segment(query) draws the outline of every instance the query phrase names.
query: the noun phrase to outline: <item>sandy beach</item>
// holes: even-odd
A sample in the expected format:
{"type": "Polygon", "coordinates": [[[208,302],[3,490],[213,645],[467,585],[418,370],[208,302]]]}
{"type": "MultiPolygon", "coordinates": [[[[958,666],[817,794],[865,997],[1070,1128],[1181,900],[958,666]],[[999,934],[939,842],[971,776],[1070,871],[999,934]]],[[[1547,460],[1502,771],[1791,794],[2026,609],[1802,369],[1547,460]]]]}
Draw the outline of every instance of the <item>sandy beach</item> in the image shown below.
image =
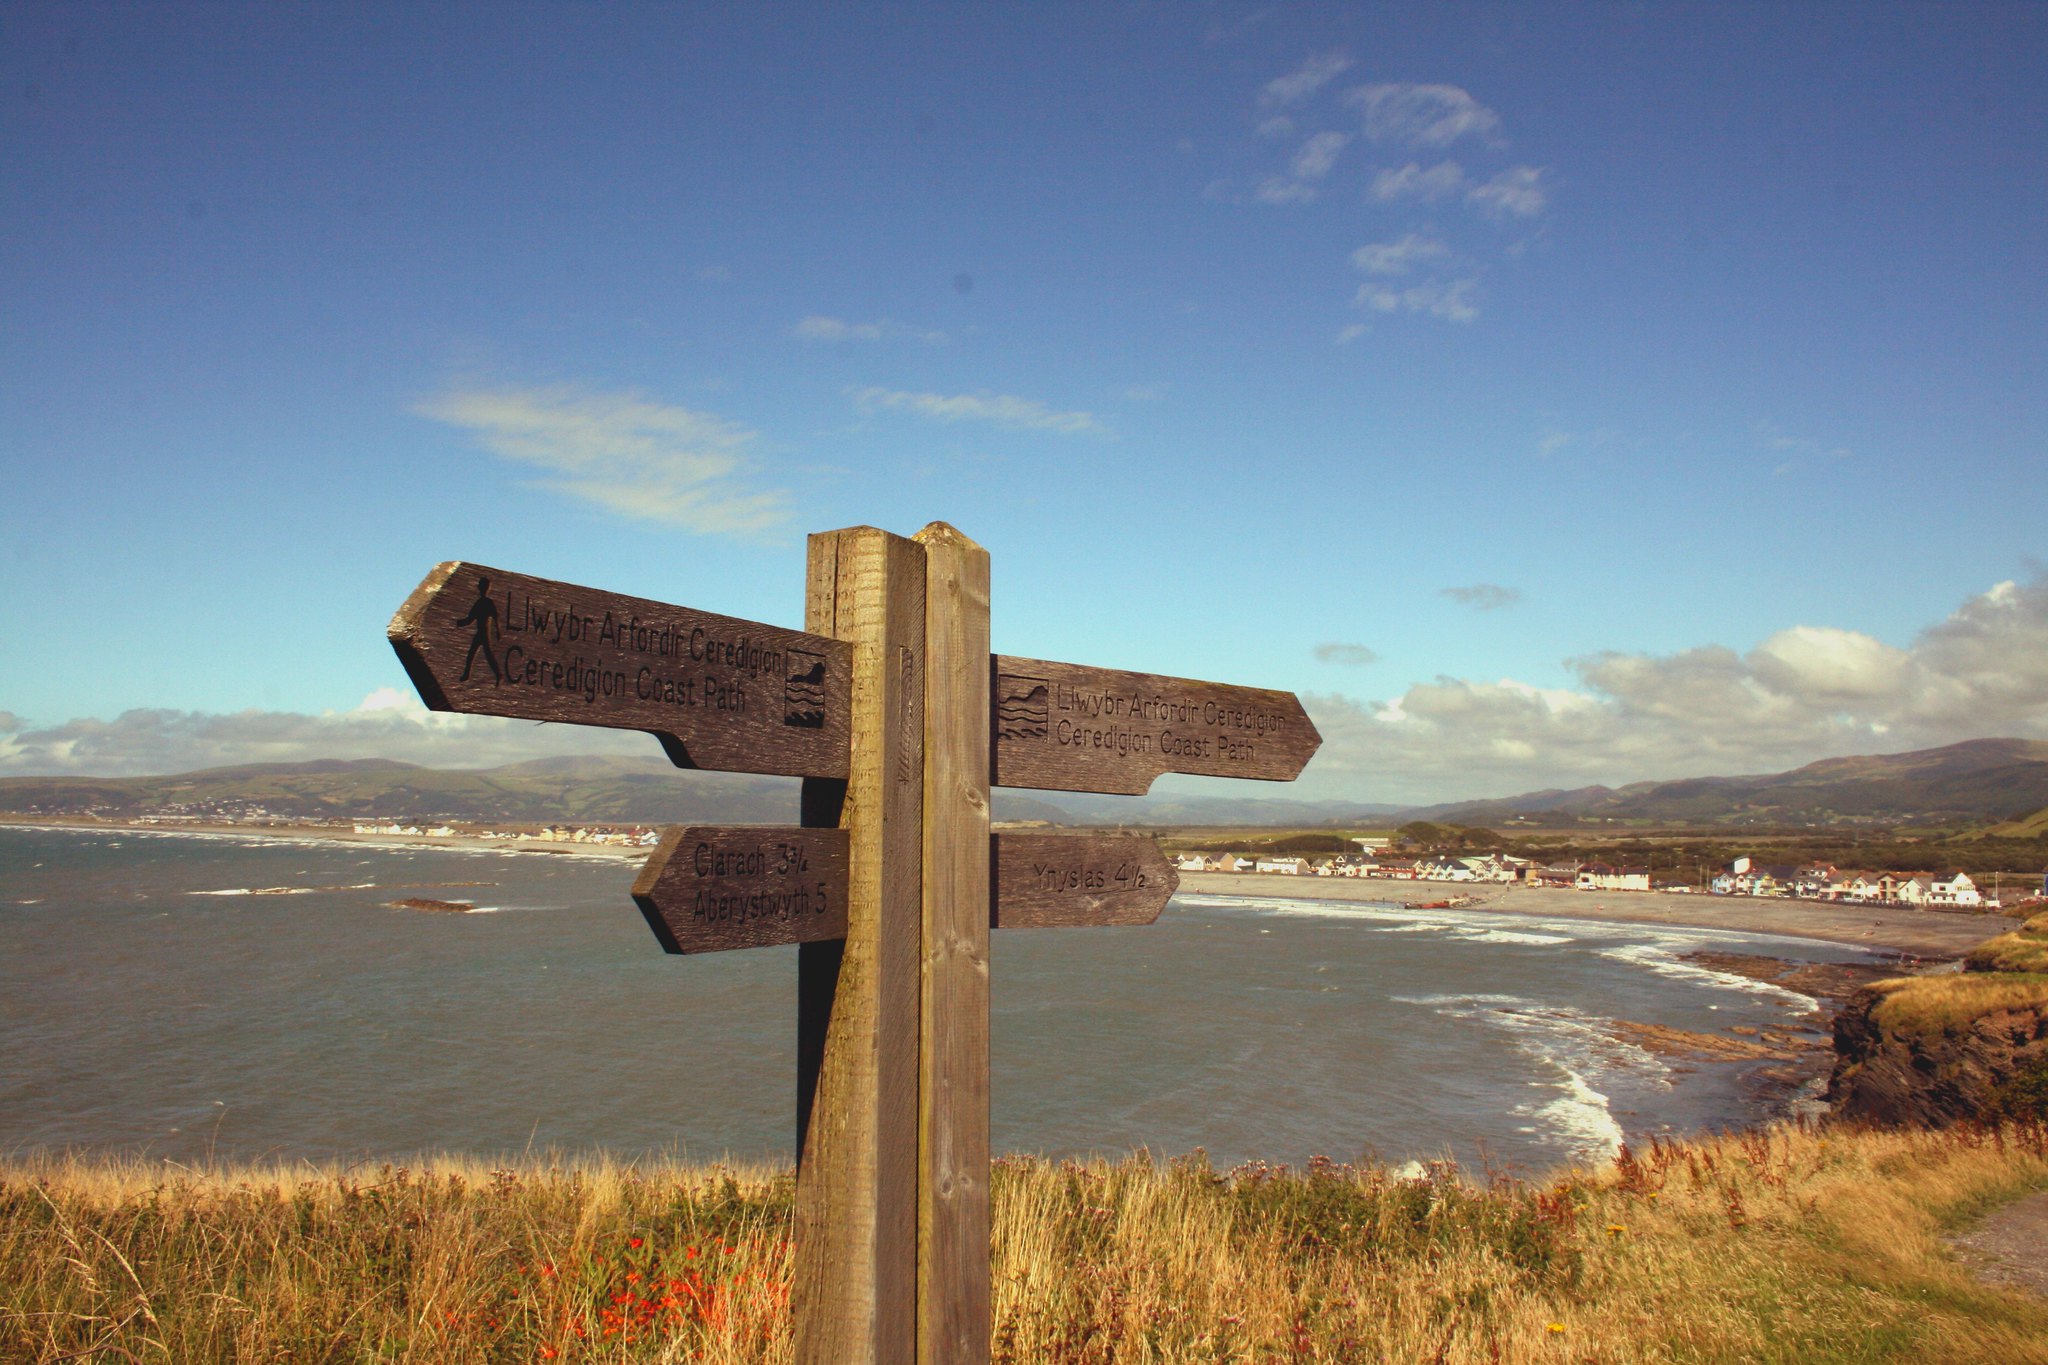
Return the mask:
{"type": "Polygon", "coordinates": [[[1819,902],[1707,896],[1699,894],[1584,892],[1569,889],[1516,886],[1472,886],[1365,879],[1214,873],[1182,873],[1180,890],[1200,894],[1417,905],[1470,895],[1473,908],[1508,914],[1721,929],[1810,938],[1931,958],[1954,958],[2011,923],[1995,913],[1944,912],[1896,907],[1833,905],[1819,902]]]}

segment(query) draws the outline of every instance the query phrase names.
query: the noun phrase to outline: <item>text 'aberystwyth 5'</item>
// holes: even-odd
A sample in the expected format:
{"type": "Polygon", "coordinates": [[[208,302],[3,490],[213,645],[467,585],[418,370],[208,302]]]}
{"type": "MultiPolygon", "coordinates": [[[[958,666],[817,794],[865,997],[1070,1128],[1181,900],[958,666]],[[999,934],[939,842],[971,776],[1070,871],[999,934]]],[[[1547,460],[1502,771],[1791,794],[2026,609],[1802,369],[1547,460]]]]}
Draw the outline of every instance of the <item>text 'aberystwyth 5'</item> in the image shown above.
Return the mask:
{"type": "MultiPolygon", "coordinates": [[[[671,953],[695,953],[845,938],[847,925],[848,833],[839,828],[690,826],[670,829],[643,867],[631,893],[663,947],[671,953]]],[[[1157,919],[1178,884],[1178,874],[1154,838],[1134,835],[1000,832],[992,836],[990,916],[992,928],[1144,926],[1157,919]]]]}

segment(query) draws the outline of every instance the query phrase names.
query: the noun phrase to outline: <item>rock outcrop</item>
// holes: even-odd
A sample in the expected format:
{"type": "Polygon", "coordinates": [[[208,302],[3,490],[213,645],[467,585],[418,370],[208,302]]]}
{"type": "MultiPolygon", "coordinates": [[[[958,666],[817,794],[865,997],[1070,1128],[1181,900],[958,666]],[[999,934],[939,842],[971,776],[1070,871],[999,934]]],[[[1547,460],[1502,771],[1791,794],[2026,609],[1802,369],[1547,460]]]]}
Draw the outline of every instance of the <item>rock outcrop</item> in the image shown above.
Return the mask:
{"type": "Polygon", "coordinates": [[[1914,983],[1888,982],[1858,990],[1834,1018],[1835,1061],[1827,1096],[1836,1117],[1886,1125],[1946,1126],[1961,1120],[2000,1115],[2016,1091],[2031,1093],[2048,1067],[2048,1003],[2010,1002],[1946,1018],[1887,1006],[1888,1000],[1914,983]]]}

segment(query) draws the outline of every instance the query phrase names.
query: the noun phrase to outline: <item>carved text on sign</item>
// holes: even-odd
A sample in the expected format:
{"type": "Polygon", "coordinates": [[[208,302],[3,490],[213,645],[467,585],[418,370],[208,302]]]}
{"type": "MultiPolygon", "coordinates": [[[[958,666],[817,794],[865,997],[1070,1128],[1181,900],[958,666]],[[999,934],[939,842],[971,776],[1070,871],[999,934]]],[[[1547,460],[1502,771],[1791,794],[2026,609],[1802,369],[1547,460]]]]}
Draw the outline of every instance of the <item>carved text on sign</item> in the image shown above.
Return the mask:
{"type": "Polygon", "coordinates": [[[683,827],[669,829],[632,888],[633,897],[666,950],[685,953],[844,938],[846,926],[848,840],[842,829],[793,827],[683,827]]]}
{"type": "Polygon", "coordinates": [[[1274,780],[1292,780],[1320,744],[1320,736],[1292,693],[1003,656],[992,661],[993,782],[1000,786],[1138,794],[1148,790],[1153,779],[1166,772],[1274,780]]]}
{"type": "Polygon", "coordinates": [[[847,765],[850,646],[824,637],[461,562],[438,565],[401,608],[386,633],[424,700],[432,709],[644,730],[658,735],[672,760],[687,767],[814,776],[843,776],[847,765]]]}
{"type": "MultiPolygon", "coordinates": [[[[692,827],[671,828],[644,866],[631,894],[668,952],[691,953],[820,941],[846,936],[849,843],[846,830],[826,827],[692,827]]],[[[1135,835],[1001,832],[992,836],[990,921],[997,928],[1141,925],[1156,921],[1178,884],[1178,875],[1153,838],[1135,835]]]]}

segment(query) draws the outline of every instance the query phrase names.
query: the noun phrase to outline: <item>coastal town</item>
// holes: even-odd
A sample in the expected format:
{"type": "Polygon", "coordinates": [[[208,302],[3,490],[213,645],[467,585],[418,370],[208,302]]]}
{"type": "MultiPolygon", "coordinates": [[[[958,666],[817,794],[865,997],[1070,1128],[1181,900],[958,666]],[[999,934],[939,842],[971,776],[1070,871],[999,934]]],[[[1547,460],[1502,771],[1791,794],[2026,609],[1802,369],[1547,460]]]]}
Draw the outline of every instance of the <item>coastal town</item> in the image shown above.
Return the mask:
{"type": "Polygon", "coordinates": [[[1318,857],[1188,852],[1174,861],[1181,872],[1360,878],[1455,884],[1518,885],[1600,892],[1653,892],[1788,899],[1849,904],[1961,910],[1998,909],[2000,904],[1963,871],[1881,871],[1841,868],[1824,863],[1765,865],[1749,857],[1738,857],[1703,887],[1684,880],[1655,878],[1649,868],[1621,866],[1600,861],[1547,864],[1507,854],[1382,856],[1383,841],[1358,838],[1359,853],[1318,857]]]}

